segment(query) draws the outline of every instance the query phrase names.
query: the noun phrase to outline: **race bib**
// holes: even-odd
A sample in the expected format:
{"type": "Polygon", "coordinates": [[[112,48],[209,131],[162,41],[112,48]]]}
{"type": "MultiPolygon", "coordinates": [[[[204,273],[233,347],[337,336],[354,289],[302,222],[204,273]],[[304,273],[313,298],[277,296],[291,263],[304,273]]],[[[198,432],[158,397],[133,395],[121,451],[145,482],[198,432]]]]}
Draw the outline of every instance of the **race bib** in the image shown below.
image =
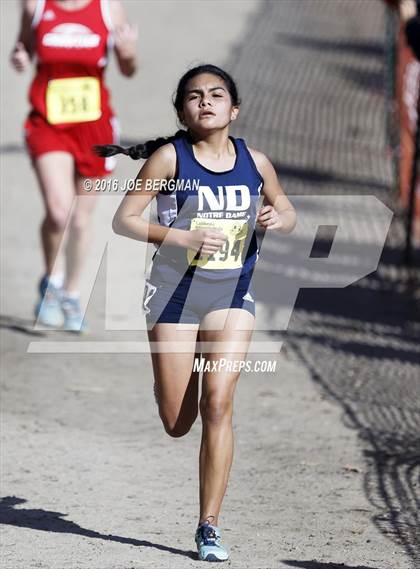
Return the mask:
{"type": "Polygon", "coordinates": [[[101,115],[101,103],[100,84],[98,79],[94,77],[78,77],[72,78],[56,79],[49,81],[46,92],[46,98],[47,120],[50,124],[77,123],[92,121],[99,119],[101,115]]]}
{"type": "Polygon", "coordinates": [[[206,269],[234,269],[242,267],[242,254],[248,231],[248,225],[246,220],[217,219],[209,219],[195,218],[191,220],[190,230],[216,229],[220,230],[227,236],[227,240],[221,249],[212,255],[201,255],[199,252],[189,249],[187,253],[188,257],[188,264],[206,269]]]}

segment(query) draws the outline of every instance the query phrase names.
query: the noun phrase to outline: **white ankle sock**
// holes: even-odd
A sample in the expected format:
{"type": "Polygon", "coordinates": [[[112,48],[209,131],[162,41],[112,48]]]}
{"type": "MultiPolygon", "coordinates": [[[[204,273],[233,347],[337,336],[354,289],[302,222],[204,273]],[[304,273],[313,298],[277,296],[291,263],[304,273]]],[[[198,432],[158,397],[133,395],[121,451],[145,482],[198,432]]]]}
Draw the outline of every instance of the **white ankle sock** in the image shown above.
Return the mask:
{"type": "Polygon", "coordinates": [[[64,276],[63,272],[58,272],[47,276],[50,283],[57,288],[61,288],[63,284],[64,280],[64,276]]]}

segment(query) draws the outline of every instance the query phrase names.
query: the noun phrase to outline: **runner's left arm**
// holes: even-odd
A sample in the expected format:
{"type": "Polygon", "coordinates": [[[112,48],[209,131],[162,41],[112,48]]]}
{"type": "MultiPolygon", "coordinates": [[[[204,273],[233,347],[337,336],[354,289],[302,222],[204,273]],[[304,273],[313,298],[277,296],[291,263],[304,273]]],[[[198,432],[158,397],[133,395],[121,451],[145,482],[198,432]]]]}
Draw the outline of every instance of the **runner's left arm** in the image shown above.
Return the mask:
{"type": "Polygon", "coordinates": [[[251,149],[249,149],[258,170],[263,180],[262,194],[264,195],[263,206],[258,212],[257,217],[257,223],[262,227],[268,230],[276,230],[282,233],[290,233],[294,228],[296,224],[296,212],[293,206],[285,194],[279,182],[277,174],[270,160],[261,152],[251,149]]]}
{"type": "Polygon", "coordinates": [[[115,45],[115,51],[117,58],[119,68],[122,74],[128,77],[132,76],[137,71],[137,55],[136,51],[137,47],[137,28],[132,26],[128,22],[124,8],[119,0],[113,0],[109,3],[110,7],[110,13],[112,22],[115,45]]]}

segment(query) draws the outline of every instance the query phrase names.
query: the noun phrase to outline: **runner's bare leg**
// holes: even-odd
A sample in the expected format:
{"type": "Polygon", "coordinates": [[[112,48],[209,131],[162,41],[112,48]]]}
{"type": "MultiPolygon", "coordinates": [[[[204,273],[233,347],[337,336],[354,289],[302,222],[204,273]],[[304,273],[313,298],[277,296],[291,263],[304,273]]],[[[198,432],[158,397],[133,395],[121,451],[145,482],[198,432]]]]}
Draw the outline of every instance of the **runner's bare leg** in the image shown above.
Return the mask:
{"type": "MultiPolygon", "coordinates": [[[[222,370],[203,373],[203,384],[200,405],[203,427],[200,454],[200,522],[209,519],[210,523],[217,526],[222,502],[227,486],[233,458],[233,450],[234,446],[232,421],[234,392],[240,372],[222,370]]],[[[222,358],[229,360],[245,360],[251,338],[254,324],[254,316],[245,310],[239,309],[213,311],[206,315],[201,324],[204,329],[200,328],[200,337],[203,342],[216,342],[221,343],[222,349],[216,347],[205,354],[206,360],[217,363],[222,358]],[[224,329],[217,330],[221,318],[227,320],[224,329]]]]}
{"type": "Polygon", "coordinates": [[[45,272],[50,275],[63,269],[62,264],[57,258],[64,232],[75,194],[74,171],[74,161],[72,155],[66,152],[57,151],[43,154],[34,160],[34,166],[46,210],[46,214],[41,226],[41,235],[42,245],[45,262],[45,272]]]}

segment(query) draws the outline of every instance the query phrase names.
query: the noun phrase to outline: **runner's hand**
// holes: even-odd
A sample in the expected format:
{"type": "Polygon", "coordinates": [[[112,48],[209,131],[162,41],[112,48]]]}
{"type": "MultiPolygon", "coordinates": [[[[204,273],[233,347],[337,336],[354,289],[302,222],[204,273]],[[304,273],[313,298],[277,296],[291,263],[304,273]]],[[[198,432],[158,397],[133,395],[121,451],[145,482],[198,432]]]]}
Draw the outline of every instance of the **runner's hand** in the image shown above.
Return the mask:
{"type": "Polygon", "coordinates": [[[400,0],[399,8],[401,19],[404,21],[406,21],[413,17],[415,17],[417,13],[417,9],[416,2],[415,0],[400,0]]]}
{"type": "Polygon", "coordinates": [[[226,235],[222,232],[217,230],[204,230],[197,229],[188,232],[187,243],[187,248],[196,251],[200,250],[201,254],[208,255],[215,253],[222,248],[227,239],[226,235]]]}
{"type": "Polygon", "coordinates": [[[136,46],[138,35],[138,31],[137,27],[133,27],[128,23],[124,24],[124,25],[116,27],[114,31],[114,37],[115,45],[118,50],[120,56],[124,59],[130,59],[135,58],[136,54],[136,46]]]}
{"type": "Polygon", "coordinates": [[[15,47],[11,55],[10,59],[11,63],[15,70],[19,72],[23,72],[27,69],[30,64],[30,57],[23,43],[21,42],[17,42],[15,47]]]}
{"type": "Polygon", "coordinates": [[[267,205],[259,209],[257,216],[257,223],[262,227],[269,230],[274,229],[278,229],[282,227],[283,223],[280,214],[275,210],[273,206],[267,205]]]}

